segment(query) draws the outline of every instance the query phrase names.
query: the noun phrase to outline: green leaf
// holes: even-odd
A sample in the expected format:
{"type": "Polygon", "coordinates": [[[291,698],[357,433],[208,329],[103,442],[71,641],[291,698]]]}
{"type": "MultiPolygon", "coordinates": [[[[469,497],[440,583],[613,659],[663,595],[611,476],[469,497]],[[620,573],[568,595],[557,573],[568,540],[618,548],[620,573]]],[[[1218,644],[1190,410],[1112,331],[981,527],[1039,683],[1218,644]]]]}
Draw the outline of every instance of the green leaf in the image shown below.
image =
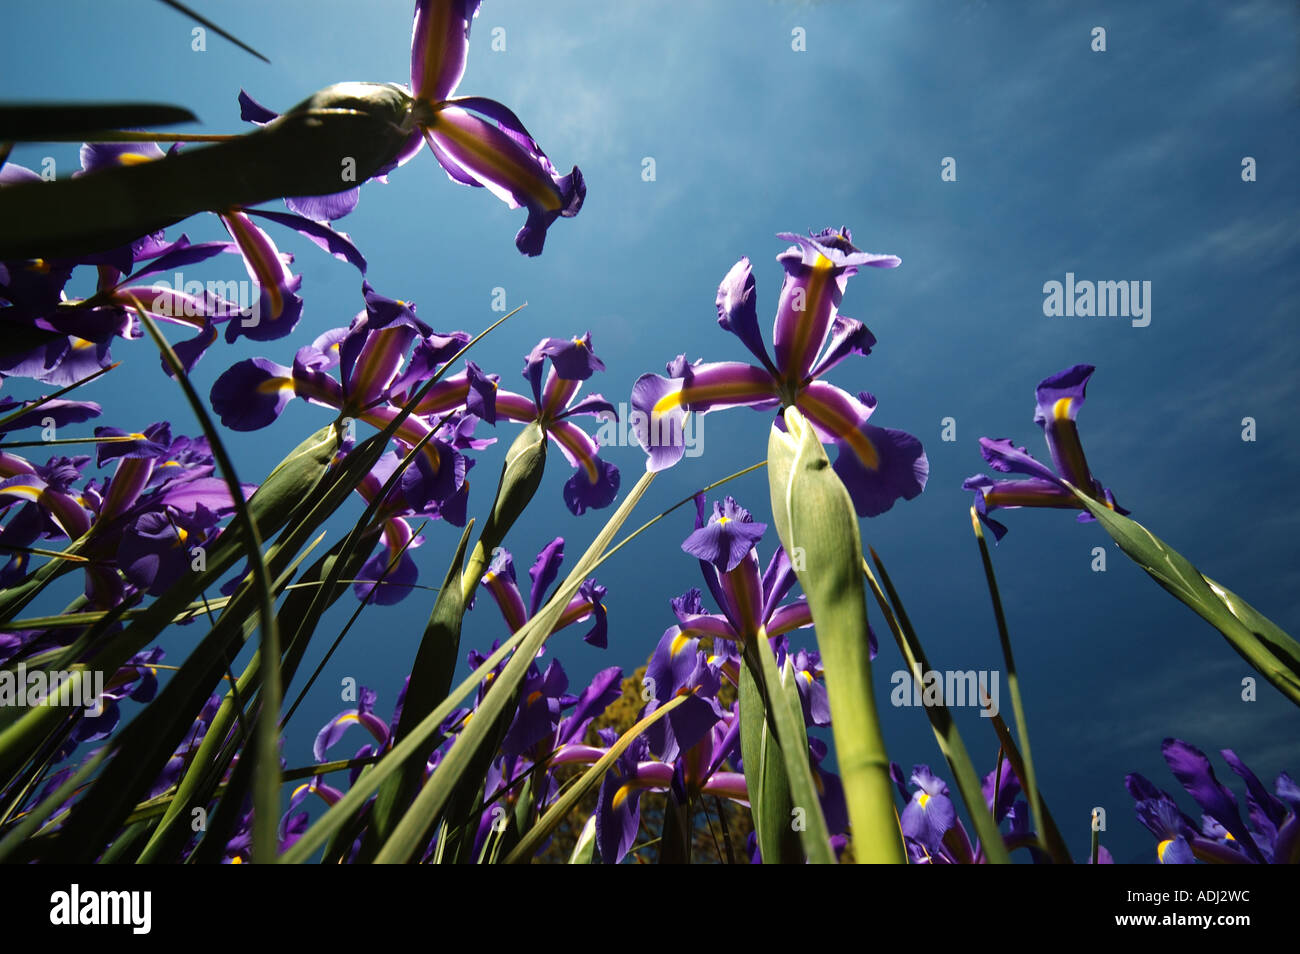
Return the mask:
{"type": "MultiPolygon", "coordinates": [[[[302,864],[331,839],[339,835],[386,779],[392,776],[437,731],[456,706],[478,689],[485,678],[533,632],[534,622],[529,622],[500,646],[403,740],[399,742],[381,759],[361,775],[340,801],[326,811],[283,856],[282,861],[302,864]]],[[[712,483],[663,511],[633,531],[593,560],[579,579],[584,577],[667,515],[693,501],[694,497],[764,466],[762,461],[712,483]]],[[[645,491],[650,479],[648,475],[640,480],[627,499],[634,504],[645,491]]],[[[594,544],[605,548],[618,527],[608,525],[594,544]]],[[[628,514],[615,514],[620,527],[628,514]]],[[[566,579],[560,590],[566,589],[571,580],[566,579]]],[[[574,584],[566,601],[579,584],[574,584]]]]}
{"type": "Polygon", "coordinates": [[[178,106],[153,103],[34,103],[0,105],[0,142],[86,141],[95,133],[127,127],[142,127],[197,122],[197,117],[189,110],[178,106]]]}
{"type": "Polygon", "coordinates": [[[76,257],[124,245],[143,235],[164,229],[196,213],[251,206],[280,197],[335,194],[341,187],[339,156],[355,159],[356,183],[375,177],[398,155],[415,127],[410,114],[414,100],[403,90],[393,84],[343,83],[324,88],[262,128],[233,139],[192,149],[154,161],[100,170],[88,175],[54,181],[15,184],[0,191],[0,260],[76,257]]]}
{"type": "Polygon", "coordinates": [[[1077,498],[1126,554],[1164,588],[1221,632],[1235,650],[1276,688],[1300,706],[1300,644],[1235,594],[1211,582],[1184,557],[1138,523],[1089,498],[1076,490],[1077,498]]]}
{"type": "Polygon", "coordinates": [[[463,602],[468,602],[492,558],[494,551],[504,540],[510,529],[532,499],[540,485],[544,473],[548,440],[544,431],[536,423],[530,423],[518,436],[507,453],[493,506],[461,580],[463,602]]]}
{"type": "MultiPolygon", "coordinates": [[[[802,709],[795,684],[791,660],[787,657],[785,670],[779,670],[766,632],[761,628],[756,638],[746,645],[745,651],[755,657],[762,676],[762,688],[767,711],[771,716],[789,787],[791,807],[783,822],[797,832],[809,864],[832,864],[836,862],[820,801],[819,793],[813,773],[802,709]]],[[[786,863],[789,850],[783,844],[781,861],[786,863]]],[[[775,825],[778,819],[773,818],[764,824],[775,825]]]]}
{"type": "MultiPolygon", "coordinates": [[[[411,671],[401,715],[394,733],[394,741],[404,738],[446,697],[451,687],[459,654],[460,633],[465,604],[459,584],[466,551],[473,524],[472,519],[462,535],[432,610],[411,671]]],[[[422,755],[409,761],[404,771],[395,776],[380,789],[374,810],[374,835],[381,838],[388,836],[397,821],[397,813],[407,807],[422,778],[424,765],[437,740],[431,740],[422,755]]]]}
{"type": "MultiPolygon", "coordinates": [[[[238,745],[226,743],[241,708],[245,709],[260,685],[261,655],[256,652],[213,716],[186,772],[181,778],[164,816],[139,859],[141,863],[169,861],[191,834],[188,823],[190,810],[197,806],[206,806],[225,775],[238,745]]],[[[320,615],[318,611],[310,616],[310,625],[305,625],[304,617],[319,587],[293,590],[278,609],[277,618],[283,631],[294,636],[285,645],[285,659],[282,669],[286,686],[291,680],[320,615]]],[[[346,541],[341,541],[307,570],[302,579],[306,582],[316,582],[329,573],[346,541]]],[[[191,708],[196,701],[207,699],[207,685],[199,684],[187,703],[178,705],[178,711],[191,708]]],[[[351,569],[358,569],[365,559],[365,554],[353,552],[351,569]]],[[[324,604],[329,605],[347,590],[339,585],[324,604]]],[[[282,581],[277,581],[276,592],[286,589],[282,581]]],[[[243,793],[236,793],[241,803],[243,793]]]]}
{"type": "Polygon", "coordinates": [[[465,771],[515,695],[538,651],[550,636],[566,605],[576,592],[590,569],[603,553],[653,479],[653,473],[646,472],[638,482],[548,602],[519,632],[528,634],[477,708],[474,718],[459,736],[376,857],[379,863],[406,862],[431,828],[465,771]]]}
{"type": "Polygon", "coordinates": [[[596,817],[594,814],[588,818],[580,832],[569,860],[568,864],[590,864],[595,863],[596,827],[596,817]]]}
{"type": "Polygon", "coordinates": [[[247,44],[178,0],[160,0],[166,5],[180,12],[205,27],[211,30],[262,61],[270,65],[270,60],[247,44]]]}
{"type": "MultiPolygon", "coordinates": [[[[254,608],[261,600],[257,590],[246,585],[237,592],[216,626],[191,652],[181,670],[164,686],[155,700],[118,734],[108,748],[127,757],[114,759],[69,814],[66,826],[77,835],[66,843],[91,858],[113,836],[118,822],[138,799],[138,789],[147,787],[191,728],[192,720],[212,686],[225,675],[232,640],[244,636],[252,629],[254,608]]],[[[97,671],[114,674],[135,653],[147,646],[183,605],[208,586],[215,585],[245,549],[243,530],[236,524],[211,548],[206,571],[184,578],[102,648],[89,662],[68,667],[73,674],[97,671]]],[[[247,505],[253,515],[266,515],[269,525],[288,518],[290,498],[309,499],[338,447],[339,432],[332,424],[301,445],[272,473],[247,505]]],[[[38,707],[0,735],[0,753],[10,732],[22,740],[39,739],[43,713],[60,714],[52,707],[38,707]]],[[[280,573],[290,561],[283,552],[272,562],[273,572],[280,573]]],[[[255,565],[263,565],[260,553],[255,565]]]]}
{"type": "Polygon", "coordinates": [[[981,523],[973,505],[970,510],[970,518],[980,552],[1005,663],[1008,683],[1023,756],[1023,775],[1018,775],[1023,784],[1033,815],[1036,829],[1043,834],[1044,847],[1058,865],[1072,863],[1068,850],[1053,826],[1046,825],[1046,811],[1033,767],[1026,716],[1004,611],[990,555],[981,523]]]}
{"type": "MultiPolygon", "coordinates": [[[[569,576],[539,613],[499,647],[404,739],[391,748],[389,753],[358,779],[345,796],[312,825],[282,859],[293,864],[304,862],[343,826],[388,777],[392,775],[423,746],[457,705],[480,685],[485,677],[518,647],[531,639],[535,648],[544,642],[563,609],[591,568],[601,560],[595,554],[601,554],[653,479],[648,473],[637,484],[569,576]]],[[[451,750],[453,755],[478,724],[479,740],[490,729],[484,723],[506,708],[503,700],[493,702],[492,695],[506,678],[509,666],[493,685],[470,726],[451,750]]],[[[445,799],[471,752],[456,757],[460,763],[445,781],[449,788],[440,790],[439,797],[445,799]]],[[[528,663],[537,654],[534,648],[513,678],[516,684],[521,680],[528,663]]],[[[421,793],[423,799],[433,783],[432,778],[421,793]]],[[[525,659],[520,650],[512,661],[525,659]]],[[[441,763],[440,770],[448,764],[450,756],[441,763]]],[[[408,854],[416,848],[410,844],[405,850],[408,854]]]]}
{"type": "MultiPolygon", "coordinates": [[[[926,704],[924,708],[937,743],[951,771],[954,782],[966,807],[986,856],[991,863],[1002,864],[1010,863],[1010,858],[997,825],[984,799],[980,781],[951,713],[941,699],[934,704],[926,704]]],[[[910,673],[921,689],[925,672],[931,671],[931,666],[918,637],[909,620],[900,598],[883,566],[872,550],[889,594],[887,599],[864,557],[861,567],[910,673]],[[890,602],[897,608],[897,617],[890,602]]]]}
{"type": "Polygon", "coordinates": [[[804,858],[798,834],[790,824],[794,805],[785,768],[785,760],[776,732],[774,715],[768,711],[762,684],[761,662],[755,659],[751,662],[748,657],[741,670],[738,692],[742,755],[754,829],[761,855],[767,864],[803,864],[804,858]]]}
{"type": "Polygon", "coordinates": [[[889,775],[889,762],[878,720],[871,680],[868,619],[860,567],[862,548],[856,514],[847,491],[830,466],[826,453],[812,427],[795,408],[784,410],[786,432],[773,427],[769,438],[768,465],[772,509],[778,532],[811,608],[825,672],[837,761],[845,791],[853,837],[855,861],[904,863],[906,859],[893,803],[893,785],[889,775]]]}

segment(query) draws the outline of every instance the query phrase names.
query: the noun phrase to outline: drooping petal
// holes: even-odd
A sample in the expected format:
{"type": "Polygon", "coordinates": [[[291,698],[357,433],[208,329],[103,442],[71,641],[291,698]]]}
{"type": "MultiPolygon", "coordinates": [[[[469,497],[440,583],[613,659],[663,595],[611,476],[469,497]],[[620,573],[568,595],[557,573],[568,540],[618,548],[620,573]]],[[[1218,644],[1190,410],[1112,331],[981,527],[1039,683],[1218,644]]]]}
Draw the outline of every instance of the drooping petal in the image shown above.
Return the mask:
{"type": "Polygon", "coordinates": [[[681,460],[685,453],[684,429],[687,413],[676,395],[680,393],[682,381],[664,378],[654,374],[644,374],[635,382],[632,393],[632,413],[630,421],[635,439],[647,455],[646,471],[655,472],[669,468],[681,460]],[[665,410],[657,412],[661,405],[665,410]]]}
{"type": "Polygon", "coordinates": [[[291,211],[308,219],[318,222],[331,222],[344,217],[355,209],[359,201],[360,186],[327,195],[285,198],[285,204],[291,211]]]}
{"type": "Polygon", "coordinates": [[[512,558],[508,550],[501,548],[493,558],[482,578],[482,582],[498,606],[507,625],[512,633],[518,631],[533,613],[526,609],[516,581],[512,558]]]}
{"type": "MultiPolygon", "coordinates": [[[[247,214],[261,217],[293,229],[313,243],[339,260],[352,264],[364,275],[367,267],[366,259],[347,235],[332,228],[323,222],[299,213],[257,209],[245,209],[247,214]]],[[[346,200],[338,200],[336,196],[323,196],[315,199],[336,200],[330,203],[316,201],[310,205],[317,211],[336,211],[347,206],[346,200]]],[[[358,190],[353,189],[344,194],[355,194],[358,190]]],[[[355,196],[350,203],[353,207],[356,203],[355,196]]],[[[301,204],[306,200],[295,200],[301,204]]]]}
{"type": "Polygon", "coordinates": [[[225,426],[234,430],[247,431],[261,429],[276,420],[287,404],[295,396],[292,370],[264,358],[251,358],[238,362],[222,374],[213,385],[210,394],[211,404],[225,426]]]}
{"type": "Polygon", "coordinates": [[[301,313],[301,300],[294,301],[301,279],[290,272],[274,243],[266,233],[254,224],[242,210],[232,209],[218,215],[243,256],[249,275],[259,288],[261,297],[257,311],[248,319],[228,324],[227,339],[233,342],[242,327],[248,337],[261,340],[283,337],[291,331],[301,313]]]}
{"type": "Polygon", "coordinates": [[[499,103],[481,98],[466,98],[437,110],[426,130],[426,136],[440,162],[456,168],[455,179],[470,178],[485,187],[512,208],[527,207],[529,213],[527,221],[516,237],[516,246],[524,255],[535,256],[542,252],[547,231],[556,218],[577,216],[585,199],[586,184],[576,165],[568,175],[561,176],[512,112],[499,103]],[[479,117],[475,112],[488,116],[495,124],[479,117]]]}
{"type": "Polygon", "coordinates": [[[568,509],[577,516],[581,516],[589,509],[601,509],[608,506],[616,499],[621,481],[621,475],[616,465],[603,460],[597,456],[592,459],[591,468],[583,467],[576,471],[565,484],[563,490],[563,498],[568,509]],[[593,469],[596,476],[592,479],[593,469]]]}
{"type": "Polygon", "coordinates": [[[723,502],[715,502],[713,515],[707,525],[694,531],[682,544],[682,549],[689,554],[711,563],[724,573],[734,570],[762,537],[767,528],[766,524],[753,521],[751,514],[730,497],[726,497],[723,502]]]}

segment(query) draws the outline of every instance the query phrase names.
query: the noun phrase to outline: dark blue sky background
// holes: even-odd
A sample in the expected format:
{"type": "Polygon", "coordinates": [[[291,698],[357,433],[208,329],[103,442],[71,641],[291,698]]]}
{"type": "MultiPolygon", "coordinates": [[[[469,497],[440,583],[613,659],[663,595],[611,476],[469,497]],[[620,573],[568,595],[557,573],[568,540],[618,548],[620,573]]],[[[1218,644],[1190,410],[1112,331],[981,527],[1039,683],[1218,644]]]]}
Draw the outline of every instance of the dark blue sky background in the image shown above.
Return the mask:
{"type": "MultiPolygon", "coordinates": [[[[462,92],[509,104],[562,169],[578,163],[590,187],[582,214],[553,228],[543,257],[526,260],[512,246],[523,217],[484,192],[453,185],[426,153],[363,192],[359,210],[339,223],[370,258],[369,279],[381,293],[410,300],[436,329],[477,331],[490,322],[492,289],[527,307],[473,357],[517,390],[523,354],[542,337],[590,333],[609,370],[589,384],[614,402],[627,401],[634,378],[679,354],[719,361],[749,357],[713,320],[716,284],[741,255],[754,260],[763,327],[769,328],[781,277],[776,232],[849,225],[860,248],[902,256],[902,267],[853,278],[842,306],[880,339],[873,355],[841,364],[832,381],[879,397],[875,422],[920,436],[932,465],[926,493],[863,525],[864,539],[883,555],[935,666],[946,669],[1002,668],[961,480],[981,470],[978,437],[1010,437],[1045,456],[1032,415],[1035,383],[1076,362],[1097,365],[1080,426],[1092,469],[1136,518],[1292,633],[1300,629],[1300,571],[1296,558],[1300,432],[1295,412],[1300,317],[1297,14],[1292,2],[1238,3],[532,3],[488,0],[476,24],[462,92]],[[1142,329],[1121,318],[1045,318],[1043,283],[1076,278],[1152,282],[1151,324],[1142,329]],[[957,182],[940,181],[943,157],[956,159],[957,182]],[[1244,156],[1256,159],[1258,182],[1241,181],[1244,156]],[[957,441],[940,440],[942,418],[955,418],[957,441]],[[1106,28],[1106,52],[1091,51],[1093,27],[1106,28]],[[1246,416],[1257,421],[1257,441],[1240,439],[1246,416]],[[505,29],[506,50],[491,50],[492,28],[505,29]],[[793,29],[806,31],[806,52],[791,50],[793,29]],[[654,157],[656,180],[642,181],[643,158],[654,157]]],[[[1300,771],[1299,714],[1261,680],[1258,702],[1240,700],[1247,667],[1219,635],[1127,561],[1097,526],[1076,524],[1068,512],[1017,510],[1003,517],[1012,531],[994,554],[1019,663],[1042,788],[1076,856],[1086,852],[1090,808],[1108,809],[1106,843],[1119,861],[1152,861],[1154,843],[1136,823],[1122,777],[1137,769],[1172,791],[1159,740],[1177,735],[1210,752],[1230,746],[1270,784],[1279,770],[1300,771]],[[1107,572],[1091,571],[1094,546],[1107,548],[1107,572]]],[[[273,60],[268,67],[209,34],[206,52],[192,52],[189,22],[159,3],[15,5],[0,39],[4,99],[160,99],[193,108],[204,131],[239,132],[238,89],[279,110],[337,80],[408,81],[410,1],[196,3],[273,60]]],[[[611,648],[600,653],[567,631],[551,643],[577,687],[599,667],[641,665],[672,618],[667,600],[699,582],[696,564],[677,548],[692,526],[685,507],[599,571],[610,592],[611,648]]],[[[337,688],[345,675],[377,689],[386,716],[417,645],[433,594],[420,590],[394,608],[368,608],[289,729],[288,761],[306,763],[317,727],[342,708],[337,688]]],[[[304,276],[305,319],[291,341],[214,347],[194,375],[202,393],[230,363],[257,353],[288,365],[294,349],[362,307],[357,272],[280,229],[273,235],[304,276]]],[[[738,409],[704,419],[704,454],[659,477],[630,525],[765,454],[768,415],[738,409]]],[[[165,416],[180,433],[198,430],[145,342],[116,345],[123,367],[92,388],[109,424],[135,430],[165,416]]],[[[574,520],[560,502],[569,467],[553,452],[542,492],[508,544],[524,566],[550,537],[564,535],[575,559],[603,522],[600,513],[574,520]]],[[[923,761],[946,773],[922,711],[888,707],[889,674],[901,665],[887,637],[875,671],[890,755],[906,768],[923,761]]],[[[257,480],[328,413],[297,401],[271,429],[227,438],[244,480],[257,480]]],[[[504,422],[472,475],[472,512],[482,515],[516,426],[504,422]]],[[[437,585],[459,530],[438,523],[416,555],[422,582],[437,585]]],[[[991,769],[998,743],[972,709],[959,720],[980,772],[991,769]]],[[[468,618],[462,648],[486,647],[502,630],[495,608],[483,602],[468,618]]],[[[20,147],[13,160],[34,168],[50,154],[64,176],[75,168],[75,147],[20,147]]],[[[758,472],[728,490],[767,520],[766,476],[758,472]]],[[[643,468],[639,449],[607,449],[629,488],[643,468]]],[[[347,597],[320,628],[320,651],[355,607],[347,597]]],[[[182,225],[193,239],[224,237],[211,216],[182,225]]],[[[199,277],[244,278],[237,260],[225,258],[199,277]]],[[[200,634],[193,628],[167,640],[173,663],[200,634]]],[[[1219,777],[1241,788],[1215,754],[1219,777]]],[[[40,392],[15,380],[8,394],[40,392]]]]}

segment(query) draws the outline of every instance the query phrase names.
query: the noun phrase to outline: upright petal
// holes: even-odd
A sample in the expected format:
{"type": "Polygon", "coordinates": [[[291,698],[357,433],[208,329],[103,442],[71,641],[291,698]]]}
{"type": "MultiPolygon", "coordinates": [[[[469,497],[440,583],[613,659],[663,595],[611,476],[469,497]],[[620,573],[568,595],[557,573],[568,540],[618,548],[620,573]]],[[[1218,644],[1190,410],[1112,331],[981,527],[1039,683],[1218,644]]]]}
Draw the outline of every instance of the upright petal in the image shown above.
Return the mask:
{"type": "Polygon", "coordinates": [[[741,341],[772,375],[776,377],[777,371],[768,354],[759,329],[756,306],[756,285],[752,273],[752,267],[748,258],[741,258],[729,271],[720,284],[716,298],[718,325],[737,336],[741,341]]]}
{"type": "Polygon", "coordinates": [[[527,207],[529,218],[516,237],[516,246],[523,253],[532,257],[541,253],[548,228],[558,217],[576,217],[586,196],[585,180],[575,166],[568,175],[560,176],[548,158],[511,111],[497,102],[481,98],[466,99],[436,110],[426,129],[426,137],[440,162],[460,181],[469,179],[485,187],[512,208],[527,207]]]}
{"type": "Polygon", "coordinates": [[[436,103],[448,98],[458,85],[465,71],[472,20],[477,14],[481,0],[417,0],[414,14],[411,56],[411,90],[417,98],[436,103]]]}

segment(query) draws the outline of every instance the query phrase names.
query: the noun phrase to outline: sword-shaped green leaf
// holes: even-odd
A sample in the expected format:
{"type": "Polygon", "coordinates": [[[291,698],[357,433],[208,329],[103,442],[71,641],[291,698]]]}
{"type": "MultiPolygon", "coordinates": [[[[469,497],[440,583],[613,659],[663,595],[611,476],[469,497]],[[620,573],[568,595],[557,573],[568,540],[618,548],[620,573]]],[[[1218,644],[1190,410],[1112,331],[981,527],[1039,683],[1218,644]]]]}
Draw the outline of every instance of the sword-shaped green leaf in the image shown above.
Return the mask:
{"type": "Polygon", "coordinates": [[[1141,525],[1076,491],[1076,496],[1124,552],[1164,588],[1221,632],[1235,650],[1276,688],[1300,706],[1300,645],[1293,638],[1235,594],[1208,579],[1184,557],[1141,525]]]}
{"type": "Polygon", "coordinates": [[[769,437],[768,466],[772,508],[778,532],[809,602],[825,672],[837,761],[843,782],[853,836],[855,861],[905,863],[903,844],[895,813],[888,758],[876,711],[870,670],[868,620],[860,567],[862,549],[857,517],[847,490],[833,470],[814,429],[795,408],[784,409],[785,432],[774,426],[769,437]]]}

